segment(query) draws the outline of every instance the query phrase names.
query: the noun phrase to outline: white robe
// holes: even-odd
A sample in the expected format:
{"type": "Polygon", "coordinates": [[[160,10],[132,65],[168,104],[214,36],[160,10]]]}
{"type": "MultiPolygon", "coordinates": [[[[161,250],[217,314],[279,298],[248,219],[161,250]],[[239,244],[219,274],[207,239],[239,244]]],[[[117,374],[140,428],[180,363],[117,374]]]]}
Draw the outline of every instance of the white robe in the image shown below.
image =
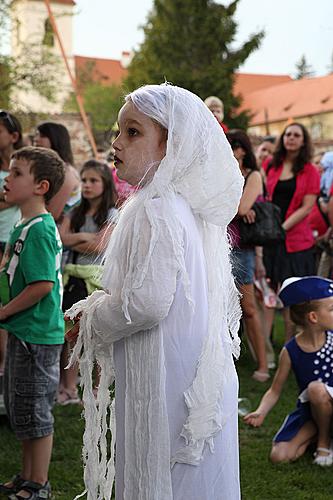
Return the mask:
{"type": "MultiPolygon", "coordinates": [[[[128,305],[131,324],[124,316],[122,299],[105,294],[104,299],[95,310],[92,323],[102,342],[113,342],[116,386],[116,500],[236,500],[240,499],[239,482],[237,414],[238,382],[232,358],[230,343],[224,342],[227,364],[229,368],[228,384],[225,388],[221,406],[225,420],[222,430],[214,438],[214,453],[206,443],[202,459],[199,465],[176,463],[171,469],[170,484],[163,478],[166,485],[162,492],[159,488],[158,480],[149,480],[149,465],[167,457],[170,464],[176,452],[184,446],[185,440],[180,434],[188,416],[188,410],[183,394],[193,383],[204,340],[207,334],[208,310],[207,277],[201,235],[193,213],[183,198],[177,195],[171,208],[174,215],[182,225],[185,266],[189,281],[189,294],[193,303],[189,301],[175,259],[169,258],[173,251],[161,216],[159,236],[152,254],[144,282],[135,286],[128,305]],[[160,408],[160,416],[155,409],[156,399],[162,396],[165,405],[160,408]],[[150,395],[147,401],[141,398],[142,391],[150,395]],[[143,491],[140,484],[149,484],[149,491],[143,491]],[[133,356],[133,352],[145,353],[141,356],[133,356]],[[154,380],[149,377],[149,373],[156,373],[154,380]],[[163,422],[167,422],[167,429],[162,428],[163,422]],[[142,456],[137,456],[139,450],[144,452],[142,456]]],[[[146,238],[141,234],[137,258],[140,267],[140,258],[147,250],[144,245],[149,243],[149,233],[146,238]]],[[[151,201],[155,210],[159,212],[159,199],[151,201]]],[[[142,222],[142,231],[150,226],[142,222]]],[[[127,258],[125,241],[123,259],[127,258]]]]}

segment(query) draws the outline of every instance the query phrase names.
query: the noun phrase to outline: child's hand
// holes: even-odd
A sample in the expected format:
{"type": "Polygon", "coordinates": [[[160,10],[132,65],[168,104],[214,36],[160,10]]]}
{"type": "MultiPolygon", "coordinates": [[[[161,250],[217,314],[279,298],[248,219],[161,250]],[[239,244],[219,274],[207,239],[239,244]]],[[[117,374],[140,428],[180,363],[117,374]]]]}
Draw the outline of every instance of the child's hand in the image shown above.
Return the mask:
{"type": "MultiPolygon", "coordinates": [[[[79,314],[73,321],[75,322],[74,323],[73,327],[69,330],[67,332],[65,336],[66,341],[67,341],[71,344],[75,344],[76,341],[79,334],[80,326],[80,320],[81,314],[79,314]]],[[[70,321],[69,317],[65,315],[64,318],[65,321],[70,321]]]]}
{"type": "Polygon", "coordinates": [[[260,427],[262,424],[264,420],[265,416],[257,412],[253,412],[248,414],[243,418],[243,419],[245,423],[251,426],[256,427],[260,427]]]}
{"type": "Polygon", "coordinates": [[[250,224],[254,223],[256,218],[256,214],[254,210],[252,209],[250,209],[243,217],[243,221],[250,224]]]}

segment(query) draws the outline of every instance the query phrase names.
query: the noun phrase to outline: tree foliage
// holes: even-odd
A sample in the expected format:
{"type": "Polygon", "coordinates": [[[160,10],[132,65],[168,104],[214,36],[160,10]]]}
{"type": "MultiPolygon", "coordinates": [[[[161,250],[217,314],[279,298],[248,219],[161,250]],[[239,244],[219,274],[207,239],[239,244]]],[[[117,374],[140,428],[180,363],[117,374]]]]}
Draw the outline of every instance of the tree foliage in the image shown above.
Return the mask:
{"type": "Polygon", "coordinates": [[[55,101],[57,96],[57,90],[59,83],[57,79],[57,69],[59,66],[59,59],[53,53],[48,45],[26,42],[21,45],[19,54],[14,57],[9,53],[10,45],[10,33],[17,21],[10,15],[14,0],[0,0],[0,106],[6,108],[15,107],[15,103],[10,101],[14,91],[23,91],[27,92],[34,91],[51,101],[55,101]]]}
{"type": "Polygon", "coordinates": [[[147,23],[143,28],[145,37],[143,42],[134,56],[129,68],[129,72],[126,83],[131,90],[144,83],[160,83],[165,80],[169,81],[176,85],[184,87],[194,92],[204,99],[210,95],[217,95],[223,100],[225,107],[225,120],[228,125],[245,127],[249,117],[244,113],[237,115],[235,111],[240,101],[238,97],[232,94],[234,75],[235,71],[240,67],[251,53],[258,48],[264,35],[263,31],[251,35],[248,40],[239,47],[235,48],[235,39],[237,31],[237,23],[234,18],[239,0],[234,0],[227,6],[216,3],[210,0],[155,0],[153,8],[148,17],[147,23]]]}
{"type": "Polygon", "coordinates": [[[308,78],[314,76],[314,72],[311,66],[307,61],[305,56],[304,53],[296,64],[296,73],[295,78],[297,79],[308,78]]]}

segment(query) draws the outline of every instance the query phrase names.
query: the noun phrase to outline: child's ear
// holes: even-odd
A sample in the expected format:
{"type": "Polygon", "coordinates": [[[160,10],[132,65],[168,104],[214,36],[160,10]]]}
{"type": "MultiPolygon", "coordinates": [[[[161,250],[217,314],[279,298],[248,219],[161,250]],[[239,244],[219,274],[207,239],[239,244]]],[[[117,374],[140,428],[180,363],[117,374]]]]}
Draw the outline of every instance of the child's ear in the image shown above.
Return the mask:
{"type": "Polygon", "coordinates": [[[49,191],[50,185],[49,181],[45,179],[35,184],[35,193],[39,195],[43,196],[49,191]]]}
{"type": "Polygon", "coordinates": [[[311,324],[316,324],[318,321],[318,317],[316,312],[314,311],[310,311],[308,314],[308,319],[311,324]]]}

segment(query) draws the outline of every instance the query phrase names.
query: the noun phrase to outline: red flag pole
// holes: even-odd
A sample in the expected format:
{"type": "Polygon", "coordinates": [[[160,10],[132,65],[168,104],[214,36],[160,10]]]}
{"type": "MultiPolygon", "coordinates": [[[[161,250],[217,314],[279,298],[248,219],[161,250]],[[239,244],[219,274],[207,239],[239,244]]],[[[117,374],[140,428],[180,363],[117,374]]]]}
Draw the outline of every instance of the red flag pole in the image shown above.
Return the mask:
{"type": "Polygon", "coordinates": [[[61,37],[59,32],[57,26],[50,4],[50,0],[44,0],[49,16],[50,21],[53,31],[57,38],[60,48],[62,56],[74,91],[82,120],[88,136],[89,141],[91,145],[95,159],[98,155],[96,144],[94,137],[92,133],[90,125],[84,108],[83,101],[82,97],[79,92],[76,80],[70,68],[67,56],[65,52],[61,37]]]}

